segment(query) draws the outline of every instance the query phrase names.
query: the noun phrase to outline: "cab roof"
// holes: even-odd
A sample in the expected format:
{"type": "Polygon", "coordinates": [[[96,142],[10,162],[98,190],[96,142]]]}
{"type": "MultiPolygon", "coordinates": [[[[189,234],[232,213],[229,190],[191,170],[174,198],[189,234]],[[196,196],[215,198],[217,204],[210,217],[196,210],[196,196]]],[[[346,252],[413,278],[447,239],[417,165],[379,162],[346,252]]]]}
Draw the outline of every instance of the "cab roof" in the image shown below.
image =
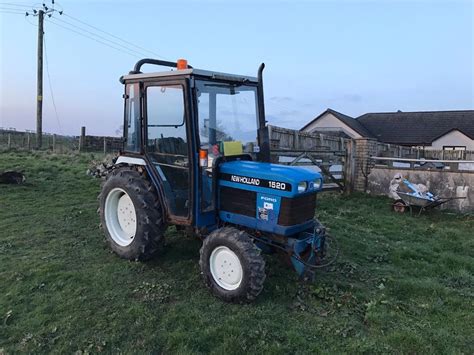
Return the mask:
{"type": "Polygon", "coordinates": [[[121,77],[120,80],[121,82],[133,80],[160,78],[166,77],[183,76],[197,76],[216,80],[220,80],[240,82],[245,83],[245,82],[254,83],[258,83],[258,79],[255,77],[224,73],[191,68],[192,69],[174,70],[162,72],[141,73],[135,74],[128,74],[121,77]]]}

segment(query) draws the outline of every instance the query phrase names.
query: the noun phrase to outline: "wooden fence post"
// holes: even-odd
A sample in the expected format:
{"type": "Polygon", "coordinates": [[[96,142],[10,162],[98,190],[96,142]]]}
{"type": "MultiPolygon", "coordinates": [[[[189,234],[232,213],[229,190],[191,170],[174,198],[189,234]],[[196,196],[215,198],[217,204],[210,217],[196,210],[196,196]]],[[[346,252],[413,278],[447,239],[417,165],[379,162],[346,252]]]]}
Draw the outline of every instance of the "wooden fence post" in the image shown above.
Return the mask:
{"type": "Polygon", "coordinates": [[[31,136],[29,132],[27,135],[27,149],[30,150],[31,150],[31,136]]]}
{"type": "Polygon", "coordinates": [[[103,137],[103,148],[104,156],[107,152],[107,142],[106,137],[103,137]]]}
{"type": "Polygon", "coordinates": [[[299,138],[298,131],[295,130],[294,133],[294,149],[297,150],[299,149],[299,138]]]}
{"type": "Polygon", "coordinates": [[[53,153],[55,152],[56,142],[56,134],[53,134],[52,141],[52,149],[53,153]]]}
{"type": "Polygon", "coordinates": [[[354,163],[355,155],[355,143],[352,139],[347,142],[346,148],[346,152],[344,166],[344,194],[348,195],[348,194],[352,193],[353,189],[354,173],[354,169],[353,169],[355,162],[354,163]]]}
{"type": "Polygon", "coordinates": [[[82,126],[81,129],[81,134],[79,140],[79,152],[83,151],[83,150],[85,146],[85,139],[86,127],[82,126]]]}
{"type": "Polygon", "coordinates": [[[8,146],[7,144],[9,150],[11,147],[11,135],[9,132],[8,137],[8,146]]]}

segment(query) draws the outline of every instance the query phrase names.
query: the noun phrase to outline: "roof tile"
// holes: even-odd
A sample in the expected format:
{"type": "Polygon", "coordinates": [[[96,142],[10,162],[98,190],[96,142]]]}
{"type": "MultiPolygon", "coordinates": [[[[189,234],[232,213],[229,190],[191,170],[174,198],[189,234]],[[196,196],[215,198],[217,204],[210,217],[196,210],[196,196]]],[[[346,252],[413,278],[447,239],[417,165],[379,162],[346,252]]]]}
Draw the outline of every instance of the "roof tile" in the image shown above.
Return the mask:
{"type": "Polygon", "coordinates": [[[430,145],[433,141],[452,130],[458,130],[474,140],[474,110],[465,110],[463,111],[434,111],[412,112],[374,113],[368,113],[356,118],[359,123],[373,134],[374,138],[386,143],[413,145],[430,145]]]}

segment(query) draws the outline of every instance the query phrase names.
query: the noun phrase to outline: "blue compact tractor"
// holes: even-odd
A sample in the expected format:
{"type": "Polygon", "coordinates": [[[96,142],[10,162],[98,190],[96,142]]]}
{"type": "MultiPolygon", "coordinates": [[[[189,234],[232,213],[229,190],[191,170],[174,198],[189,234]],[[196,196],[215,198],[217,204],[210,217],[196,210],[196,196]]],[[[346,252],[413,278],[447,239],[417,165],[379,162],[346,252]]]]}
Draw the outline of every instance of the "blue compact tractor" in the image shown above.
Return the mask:
{"type": "Polygon", "coordinates": [[[325,256],[325,229],[314,217],[317,192],[321,191],[323,182],[321,174],[302,168],[271,164],[268,132],[265,119],[262,77],[264,65],[259,66],[258,78],[194,69],[184,59],[175,63],[152,59],[143,59],[136,63],[134,70],[119,79],[124,85],[124,145],[120,155],[108,175],[100,195],[100,215],[107,241],[112,250],[121,257],[132,260],[150,260],[164,245],[164,234],[169,225],[200,237],[203,241],[200,253],[200,267],[205,283],[215,295],[226,301],[243,302],[255,299],[262,289],[265,278],[265,263],[261,252],[279,252],[284,254],[301,277],[312,277],[315,268],[322,263],[325,256]],[[142,65],[158,65],[174,68],[165,72],[141,73],[142,65]]]}

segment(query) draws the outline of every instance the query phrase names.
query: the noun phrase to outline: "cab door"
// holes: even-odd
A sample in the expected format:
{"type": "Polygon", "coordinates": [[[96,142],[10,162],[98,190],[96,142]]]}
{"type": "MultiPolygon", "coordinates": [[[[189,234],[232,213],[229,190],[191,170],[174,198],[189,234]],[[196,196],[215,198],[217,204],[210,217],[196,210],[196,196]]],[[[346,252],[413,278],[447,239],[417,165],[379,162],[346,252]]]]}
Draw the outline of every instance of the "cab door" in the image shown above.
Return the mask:
{"type": "Polygon", "coordinates": [[[144,119],[145,125],[144,134],[146,138],[146,155],[154,169],[155,177],[158,180],[165,198],[169,217],[172,222],[178,224],[190,224],[192,219],[192,171],[193,161],[191,132],[189,112],[190,103],[187,80],[148,83],[144,84],[144,119]]]}

